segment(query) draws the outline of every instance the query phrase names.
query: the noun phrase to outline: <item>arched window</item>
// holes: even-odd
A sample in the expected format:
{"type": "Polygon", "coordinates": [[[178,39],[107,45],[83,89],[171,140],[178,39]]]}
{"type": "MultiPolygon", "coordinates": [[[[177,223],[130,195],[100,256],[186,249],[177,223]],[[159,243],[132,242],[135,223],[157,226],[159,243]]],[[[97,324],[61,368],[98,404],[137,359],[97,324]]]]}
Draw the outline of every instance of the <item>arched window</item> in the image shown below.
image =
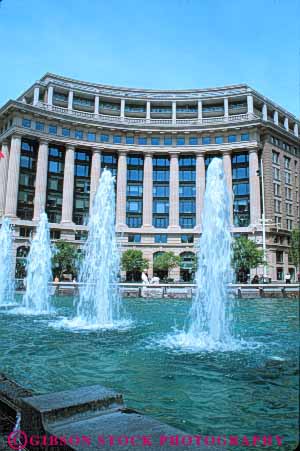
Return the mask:
{"type": "Polygon", "coordinates": [[[184,252],[180,254],[180,279],[185,282],[192,282],[194,279],[196,268],[196,255],[192,252],[184,252]]]}

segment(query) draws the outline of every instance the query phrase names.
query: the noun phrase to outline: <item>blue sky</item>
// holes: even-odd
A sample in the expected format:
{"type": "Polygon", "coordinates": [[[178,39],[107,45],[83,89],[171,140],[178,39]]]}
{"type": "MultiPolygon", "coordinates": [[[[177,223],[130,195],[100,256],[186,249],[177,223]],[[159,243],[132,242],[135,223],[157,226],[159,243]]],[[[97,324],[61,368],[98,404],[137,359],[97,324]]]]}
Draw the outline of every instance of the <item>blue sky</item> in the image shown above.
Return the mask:
{"type": "Polygon", "coordinates": [[[300,112],[299,76],[300,68],[300,0],[84,0],[3,0],[0,4],[0,51],[1,59],[0,82],[0,106],[10,98],[15,98],[46,72],[52,72],[88,81],[123,86],[169,89],[201,88],[241,83],[247,83],[298,116],[300,112]]]}

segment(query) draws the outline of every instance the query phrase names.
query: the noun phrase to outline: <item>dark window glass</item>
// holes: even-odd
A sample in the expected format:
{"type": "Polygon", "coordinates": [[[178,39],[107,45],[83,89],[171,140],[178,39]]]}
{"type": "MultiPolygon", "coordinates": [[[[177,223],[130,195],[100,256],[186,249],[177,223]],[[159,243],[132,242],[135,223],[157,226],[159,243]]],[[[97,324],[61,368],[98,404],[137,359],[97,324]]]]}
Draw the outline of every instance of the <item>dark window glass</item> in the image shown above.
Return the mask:
{"type": "Polygon", "coordinates": [[[237,140],[237,136],[235,135],[228,135],[228,142],[231,143],[236,142],[237,140]]]}
{"type": "Polygon", "coordinates": [[[139,136],[138,139],[138,144],[141,145],[146,145],[147,143],[147,137],[143,137],[139,136]]]}
{"type": "Polygon", "coordinates": [[[57,134],[57,126],[53,125],[49,125],[49,126],[48,130],[50,134],[57,134]]]}
{"type": "Polygon", "coordinates": [[[179,136],[178,138],[177,136],[176,143],[178,145],[184,145],[185,143],[185,137],[179,136]]]}
{"type": "Polygon", "coordinates": [[[90,195],[90,180],[91,158],[91,152],[87,150],[80,149],[75,152],[74,185],[73,215],[73,222],[78,225],[86,225],[88,220],[89,213],[90,195]]]}
{"type": "Polygon", "coordinates": [[[134,144],[134,136],[126,136],[126,144],[134,144]]]}
{"type": "Polygon", "coordinates": [[[40,131],[44,131],[45,124],[42,122],[37,121],[36,124],[36,130],[40,131]]]}
{"type": "Polygon", "coordinates": [[[141,235],[139,234],[130,234],[132,235],[128,235],[128,242],[135,243],[140,243],[141,241],[141,235]]]}
{"type": "Polygon", "coordinates": [[[195,217],[193,216],[180,216],[180,227],[185,228],[193,228],[195,225],[195,217]]]}
{"type": "Polygon", "coordinates": [[[151,144],[154,145],[159,145],[160,143],[160,138],[158,137],[151,137],[151,144]]]}
{"type": "Polygon", "coordinates": [[[168,136],[165,136],[164,139],[164,145],[172,145],[172,137],[168,136]]]}
{"type": "Polygon", "coordinates": [[[91,142],[95,142],[96,140],[96,134],[91,132],[90,131],[87,135],[87,140],[91,142]]]}
{"type": "Polygon", "coordinates": [[[194,241],[194,236],[192,235],[184,234],[182,235],[181,236],[181,243],[193,243],[194,241]]]}
{"type": "Polygon", "coordinates": [[[249,141],[249,133],[243,133],[241,136],[241,141],[249,141]]]}
{"type": "Polygon", "coordinates": [[[66,137],[69,137],[70,135],[70,129],[68,128],[62,128],[62,135],[66,137]]]}
{"type": "Polygon", "coordinates": [[[32,220],[34,206],[35,184],[36,171],[38,148],[38,142],[23,139],[21,143],[20,169],[19,178],[19,184],[17,208],[17,215],[20,219],[25,220],[32,220]]]}
{"type": "Polygon", "coordinates": [[[109,142],[109,135],[107,134],[101,134],[100,137],[100,141],[103,142],[109,142]]]}
{"type": "Polygon", "coordinates": [[[223,142],[223,136],[216,136],[215,139],[215,143],[218,144],[222,144],[223,142]]]}
{"type": "Polygon", "coordinates": [[[61,219],[62,203],[63,181],[64,175],[64,163],[65,153],[64,149],[50,144],[49,147],[48,168],[47,189],[46,212],[48,216],[49,222],[54,223],[60,223],[61,219]]]}
{"type": "Polygon", "coordinates": [[[27,128],[31,128],[31,120],[24,118],[23,118],[22,122],[22,126],[27,128]]]}
{"type": "Polygon", "coordinates": [[[189,144],[192,145],[197,145],[198,143],[198,138],[196,137],[189,137],[189,144]]]}
{"type": "Polygon", "coordinates": [[[167,234],[158,234],[154,236],[154,242],[157,243],[167,243],[167,234]]]}
{"type": "Polygon", "coordinates": [[[83,139],[83,131],[77,130],[75,130],[75,138],[78,139],[83,139]]]}
{"type": "Polygon", "coordinates": [[[211,144],[211,137],[209,136],[205,136],[207,137],[202,137],[202,144],[211,144]]]}
{"type": "Polygon", "coordinates": [[[113,138],[113,142],[114,144],[118,144],[121,143],[121,136],[119,135],[114,135],[113,138]]]}

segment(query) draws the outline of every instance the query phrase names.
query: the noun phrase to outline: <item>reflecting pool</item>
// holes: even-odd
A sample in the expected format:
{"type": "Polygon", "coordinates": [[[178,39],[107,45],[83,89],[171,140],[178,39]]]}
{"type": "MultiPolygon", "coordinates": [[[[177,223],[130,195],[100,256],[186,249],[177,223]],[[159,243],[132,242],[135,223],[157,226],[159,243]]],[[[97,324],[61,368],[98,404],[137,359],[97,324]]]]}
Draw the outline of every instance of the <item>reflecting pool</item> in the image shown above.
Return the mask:
{"type": "Polygon", "coordinates": [[[285,449],[294,449],[298,410],[298,301],[293,299],[234,300],[235,335],[243,338],[240,348],[234,351],[188,352],[162,345],[172,329],[182,329],[191,304],[186,300],[163,300],[129,299],[124,301],[133,323],[127,328],[111,330],[77,331],[59,327],[62,318],[74,316],[73,298],[68,297],[53,298],[56,316],[21,316],[7,310],[0,310],[0,370],[13,378],[18,382],[41,393],[99,383],[123,392],[127,405],[191,433],[215,435],[279,435],[284,437],[285,449]]]}

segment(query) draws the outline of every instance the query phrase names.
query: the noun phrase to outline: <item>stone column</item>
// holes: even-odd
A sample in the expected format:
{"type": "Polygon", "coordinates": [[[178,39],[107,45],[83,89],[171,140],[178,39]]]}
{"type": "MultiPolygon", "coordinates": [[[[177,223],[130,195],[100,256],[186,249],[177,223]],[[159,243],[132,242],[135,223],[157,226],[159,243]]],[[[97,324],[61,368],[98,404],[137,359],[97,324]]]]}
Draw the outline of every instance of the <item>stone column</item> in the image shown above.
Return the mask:
{"type": "Polygon", "coordinates": [[[48,141],[40,141],[38,154],[37,167],[35,186],[34,208],[34,212],[33,219],[37,221],[40,219],[40,214],[45,211],[46,200],[47,182],[48,160],[48,141]]]}
{"type": "Polygon", "coordinates": [[[179,152],[171,152],[170,157],[170,176],[169,193],[170,191],[169,200],[169,228],[179,228],[179,161],[178,156],[179,158],[179,152]]]}
{"type": "Polygon", "coordinates": [[[72,110],[73,108],[73,92],[74,91],[70,90],[68,96],[68,110],[72,110]]]}
{"type": "Polygon", "coordinates": [[[124,120],[125,116],[125,99],[121,99],[120,114],[121,121],[122,120],[124,120]]]}
{"type": "Polygon", "coordinates": [[[10,155],[9,160],[8,175],[6,191],[5,215],[12,218],[16,218],[18,195],[19,176],[20,166],[21,142],[21,136],[17,135],[13,135],[11,140],[10,155]]]}
{"type": "Polygon", "coordinates": [[[263,104],[262,113],[262,117],[264,121],[267,121],[268,118],[267,105],[266,103],[263,104]]]}
{"type": "Polygon", "coordinates": [[[233,224],[233,202],[234,196],[233,198],[232,178],[232,172],[231,155],[231,151],[227,151],[223,153],[223,165],[225,174],[225,178],[226,178],[229,195],[231,201],[230,204],[230,210],[231,224],[233,224]]]}
{"type": "Polygon", "coordinates": [[[93,151],[91,167],[91,171],[90,192],[90,205],[89,210],[91,214],[94,199],[98,186],[101,173],[101,151],[97,149],[93,151]]]}
{"type": "Polygon", "coordinates": [[[260,182],[258,173],[259,167],[259,163],[257,149],[251,149],[249,152],[249,178],[250,200],[250,220],[251,224],[257,224],[261,216],[260,188],[260,182]]]}
{"type": "Polygon", "coordinates": [[[288,117],[285,117],[284,122],[284,127],[288,132],[289,128],[289,122],[288,117]]]}
{"type": "Polygon", "coordinates": [[[34,89],[33,105],[36,105],[39,101],[39,88],[37,85],[34,89]]]}
{"type": "Polygon", "coordinates": [[[147,228],[152,227],[152,223],[153,201],[153,166],[152,157],[153,157],[152,153],[147,152],[144,156],[144,167],[143,190],[143,227],[147,228]]]}
{"type": "Polygon", "coordinates": [[[150,101],[147,101],[146,104],[146,122],[150,122],[151,116],[151,105],[150,101]]]}
{"type": "Polygon", "coordinates": [[[294,134],[297,138],[299,136],[298,125],[299,124],[295,123],[294,128],[294,134]]]}
{"type": "Polygon", "coordinates": [[[203,209],[204,204],[205,182],[205,160],[204,153],[200,153],[196,155],[196,227],[200,229],[201,223],[201,217],[203,209]]]}
{"type": "Polygon", "coordinates": [[[126,197],[127,175],[127,154],[124,150],[119,153],[118,161],[117,180],[117,194],[116,217],[116,225],[121,228],[126,227],[126,197]]]}
{"type": "Polygon", "coordinates": [[[53,103],[53,87],[51,86],[48,87],[48,92],[47,101],[48,105],[52,105],[53,103]]]}
{"type": "Polygon", "coordinates": [[[175,124],[176,124],[176,101],[173,101],[172,104],[172,123],[175,124]]]}
{"type": "Polygon", "coordinates": [[[229,111],[228,98],[224,98],[224,117],[228,117],[229,115],[229,111]]]}
{"type": "Polygon", "coordinates": [[[74,154],[75,150],[73,146],[68,145],[66,148],[64,172],[63,191],[62,219],[60,223],[67,224],[73,224],[73,208],[74,186],[74,154]]]}
{"type": "Polygon", "coordinates": [[[97,114],[98,116],[99,112],[99,96],[97,95],[95,96],[94,107],[94,114],[97,114]]]}
{"type": "Polygon", "coordinates": [[[253,96],[251,95],[247,95],[247,110],[248,114],[252,114],[254,113],[253,100],[253,96]]]}
{"type": "Polygon", "coordinates": [[[278,111],[275,110],[273,114],[273,119],[275,124],[277,125],[279,124],[278,111]]]}
{"type": "Polygon", "coordinates": [[[202,120],[202,100],[198,100],[198,120],[201,124],[202,120]]]}
{"type": "Polygon", "coordinates": [[[9,162],[9,145],[7,140],[6,140],[2,142],[2,148],[1,148],[4,158],[0,159],[0,217],[4,215],[5,207],[6,193],[7,181],[9,162]]]}

